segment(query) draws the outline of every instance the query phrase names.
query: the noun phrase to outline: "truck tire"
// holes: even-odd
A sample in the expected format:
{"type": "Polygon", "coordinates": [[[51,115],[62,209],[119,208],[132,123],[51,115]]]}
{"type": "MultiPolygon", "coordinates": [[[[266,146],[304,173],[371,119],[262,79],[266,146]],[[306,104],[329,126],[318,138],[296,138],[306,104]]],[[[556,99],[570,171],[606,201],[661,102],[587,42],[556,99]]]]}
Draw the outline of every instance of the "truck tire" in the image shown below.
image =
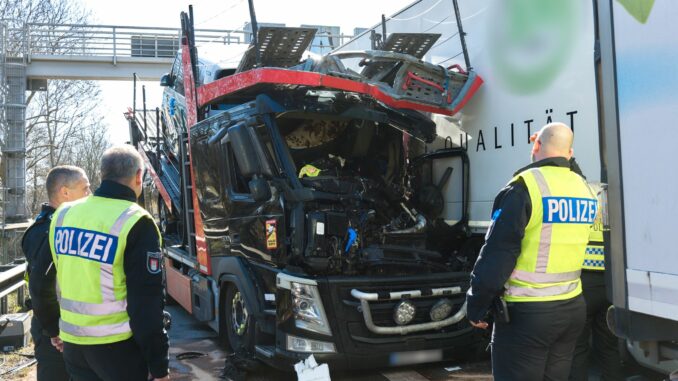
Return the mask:
{"type": "Polygon", "coordinates": [[[233,282],[226,285],[226,290],[223,307],[224,311],[224,316],[222,330],[224,330],[227,344],[233,354],[232,360],[235,366],[241,369],[251,371],[257,369],[259,364],[255,357],[254,347],[255,335],[254,319],[250,314],[244,296],[233,282]]]}

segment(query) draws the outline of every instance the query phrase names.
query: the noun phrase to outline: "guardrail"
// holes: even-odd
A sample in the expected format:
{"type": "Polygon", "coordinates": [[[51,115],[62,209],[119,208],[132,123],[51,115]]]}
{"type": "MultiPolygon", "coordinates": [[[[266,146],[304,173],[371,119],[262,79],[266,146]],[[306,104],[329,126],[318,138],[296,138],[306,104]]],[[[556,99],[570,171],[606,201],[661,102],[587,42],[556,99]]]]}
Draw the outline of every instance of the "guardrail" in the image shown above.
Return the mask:
{"type": "Polygon", "coordinates": [[[25,298],[24,287],[25,282],[23,276],[26,269],[26,263],[22,263],[20,264],[16,264],[0,265],[0,315],[8,313],[8,296],[14,292],[18,292],[17,303],[19,306],[23,307],[25,298]]]}
{"type": "MultiPolygon", "coordinates": [[[[175,28],[69,24],[48,24],[30,23],[19,29],[10,29],[10,35],[21,40],[21,49],[30,62],[31,55],[77,55],[113,57],[114,64],[118,57],[134,57],[173,58],[180,46],[180,30],[175,28]]],[[[196,46],[208,43],[233,44],[249,44],[252,32],[239,30],[196,29],[195,34],[196,46]]],[[[321,53],[326,53],[351,39],[350,35],[333,35],[327,32],[317,32],[316,37],[317,42],[310,46],[312,50],[321,53]]]]}

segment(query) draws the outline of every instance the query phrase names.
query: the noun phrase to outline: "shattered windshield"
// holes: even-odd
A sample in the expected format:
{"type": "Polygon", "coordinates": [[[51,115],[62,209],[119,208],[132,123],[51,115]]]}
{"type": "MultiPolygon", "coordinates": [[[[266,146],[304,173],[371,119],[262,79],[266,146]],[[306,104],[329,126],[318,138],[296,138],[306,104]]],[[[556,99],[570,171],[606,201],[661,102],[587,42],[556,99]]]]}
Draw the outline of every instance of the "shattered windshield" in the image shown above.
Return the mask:
{"type": "Polygon", "coordinates": [[[328,176],[339,177],[361,177],[390,182],[400,173],[401,159],[402,133],[386,125],[380,125],[371,121],[358,120],[307,118],[279,118],[278,126],[294,161],[298,177],[309,179],[328,176]]]}

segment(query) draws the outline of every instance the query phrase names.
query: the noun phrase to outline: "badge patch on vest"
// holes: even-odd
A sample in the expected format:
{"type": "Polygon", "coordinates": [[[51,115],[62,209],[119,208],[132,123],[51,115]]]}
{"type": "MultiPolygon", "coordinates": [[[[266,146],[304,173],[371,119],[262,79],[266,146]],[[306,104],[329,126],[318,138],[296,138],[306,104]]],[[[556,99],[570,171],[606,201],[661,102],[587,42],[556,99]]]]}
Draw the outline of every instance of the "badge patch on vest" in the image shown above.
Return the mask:
{"type": "Polygon", "coordinates": [[[162,268],[161,267],[162,253],[160,252],[147,252],[147,269],[150,274],[156,274],[160,273],[162,268]]]}
{"type": "Polygon", "coordinates": [[[77,257],[102,263],[112,264],[114,261],[118,243],[118,237],[100,232],[70,227],[59,227],[55,229],[54,244],[54,248],[57,255],[65,255],[77,257]]]}
{"type": "Polygon", "coordinates": [[[560,197],[543,197],[543,223],[574,223],[593,224],[596,216],[597,208],[597,200],[584,198],[560,197]]]}

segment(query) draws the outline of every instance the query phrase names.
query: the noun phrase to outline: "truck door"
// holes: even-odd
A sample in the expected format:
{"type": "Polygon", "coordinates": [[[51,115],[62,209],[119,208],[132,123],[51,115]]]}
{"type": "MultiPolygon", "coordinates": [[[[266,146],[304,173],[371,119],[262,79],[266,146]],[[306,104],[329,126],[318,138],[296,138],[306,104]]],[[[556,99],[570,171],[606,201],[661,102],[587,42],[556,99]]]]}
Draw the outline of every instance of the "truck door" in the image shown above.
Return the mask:
{"type": "MultiPolygon", "coordinates": [[[[412,168],[417,178],[418,185],[414,196],[417,207],[423,213],[433,226],[427,245],[431,249],[447,254],[466,250],[470,251],[469,255],[474,254],[474,248],[466,247],[475,243],[473,239],[467,239],[469,232],[469,160],[466,150],[461,147],[453,147],[450,142],[442,147],[413,159],[412,168]]],[[[459,262],[458,272],[469,270],[473,263],[459,262]]],[[[482,243],[482,239],[479,239],[478,248],[482,243]]]]}
{"type": "Polygon", "coordinates": [[[231,127],[222,145],[225,153],[226,173],[224,185],[228,200],[228,227],[231,254],[242,255],[257,261],[274,262],[284,245],[284,216],[278,193],[271,186],[269,181],[272,175],[271,163],[264,153],[263,145],[253,127],[239,126],[231,127]]]}

